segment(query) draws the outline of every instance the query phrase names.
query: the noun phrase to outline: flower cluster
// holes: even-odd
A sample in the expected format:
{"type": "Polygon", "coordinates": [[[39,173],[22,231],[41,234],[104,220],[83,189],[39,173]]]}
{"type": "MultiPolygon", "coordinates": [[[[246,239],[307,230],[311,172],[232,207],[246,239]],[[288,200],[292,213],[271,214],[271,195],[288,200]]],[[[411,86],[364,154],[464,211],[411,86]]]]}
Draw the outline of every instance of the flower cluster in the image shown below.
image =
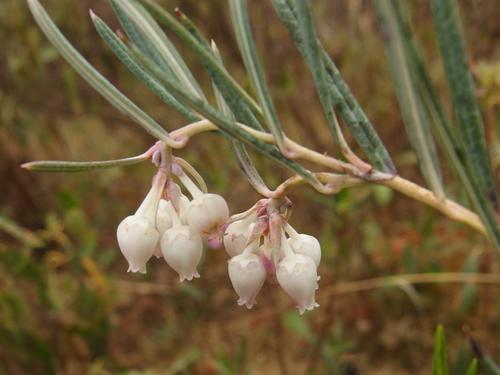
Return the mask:
{"type": "Polygon", "coordinates": [[[239,296],[238,303],[250,309],[255,304],[255,300],[266,279],[273,284],[279,284],[296,303],[301,314],[318,306],[314,299],[319,279],[317,272],[321,257],[320,243],[313,236],[297,233],[287,221],[291,205],[289,199],[262,199],[246,212],[229,217],[229,211],[225,200],[220,195],[207,193],[201,190],[204,183],[190,165],[191,172],[198,181],[198,185],[194,183],[181,166],[164,156],[155,153],[153,160],[159,167],[150,190],[136,212],[122,220],[117,229],[118,244],[129,265],[128,271],[146,273],[146,263],[154,256],[164,259],[170,267],[178,273],[181,282],[199,277],[197,268],[202,257],[204,241],[209,247],[217,248],[223,245],[231,258],[228,262],[228,274],[234,289],[239,296]],[[191,199],[187,197],[175,179],[189,192],[191,199]]]}
{"type": "Polygon", "coordinates": [[[214,244],[214,238],[219,238],[229,215],[228,207],[225,201],[221,196],[202,192],[178,165],[174,165],[175,175],[191,196],[191,200],[183,194],[180,186],[173,181],[173,176],[170,169],[160,168],[155,176],[150,190],[134,215],[126,217],[119,225],[117,229],[117,239],[120,248],[129,265],[128,271],[146,273],[146,264],[153,255],[159,258],[163,257],[169,266],[178,273],[180,281],[189,280],[199,277],[197,268],[202,256],[204,238],[209,245],[214,244]]]}
{"type": "Polygon", "coordinates": [[[238,305],[244,305],[250,309],[256,303],[255,299],[267,278],[272,283],[278,283],[283,289],[296,303],[301,314],[306,310],[311,310],[320,305],[315,302],[315,293],[318,288],[318,279],[317,270],[321,257],[321,249],[318,240],[312,236],[298,233],[286,221],[286,206],[288,202],[265,199],[258,202],[251,210],[239,215],[235,215],[236,220],[227,227],[224,237],[225,249],[231,258],[228,263],[228,273],[234,289],[239,296],[238,305]]]}

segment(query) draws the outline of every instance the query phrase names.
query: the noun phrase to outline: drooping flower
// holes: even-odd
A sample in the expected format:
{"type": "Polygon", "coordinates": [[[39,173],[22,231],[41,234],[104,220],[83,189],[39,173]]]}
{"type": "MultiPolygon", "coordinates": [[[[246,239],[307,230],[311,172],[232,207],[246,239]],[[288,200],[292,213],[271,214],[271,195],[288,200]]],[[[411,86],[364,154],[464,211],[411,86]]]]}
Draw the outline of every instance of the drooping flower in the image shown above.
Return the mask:
{"type": "Polygon", "coordinates": [[[152,186],[150,190],[134,215],[126,217],[119,225],[117,229],[117,238],[119,246],[129,265],[128,272],[137,272],[146,273],[146,264],[153,254],[160,236],[159,232],[156,227],[156,216],[160,199],[166,180],[166,175],[160,171],[154,178],[152,186]]]}
{"type": "Polygon", "coordinates": [[[291,237],[287,240],[290,245],[295,253],[301,254],[310,257],[314,262],[317,268],[319,266],[321,258],[321,247],[319,241],[314,237],[310,235],[304,234],[298,234],[295,236],[291,237]]]}
{"type": "Polygon", "coordinates": [[[316,266],[312,258],[301,254],[292,254],[285,255],[278,265],[276,272],[277,278],[280,285],[285,291],[297,304],[300,314],[303,314],[305,310],[312,310],[319,305],[315,301],[315,292],[318,286],[317,279],[317,273],[316,266]]]}
{"type": "Polygon", "coordinates": [[[125,218],[119,225],[117,229],[117,238],[120,249],[129,264],[128,272],[137,272],[146,273],[146,264],[153,254],[156,245],[159,239],[159,233],[152,221],[145,217],[132,215],[125,218]]]}
{"type": "Polygon", "coordinates": [[[229,256],[232,257],[236,256],[242,253],[245,248],[247,244],[248,239],[254,225],[255,224],[251,222],[256,218],[253,216],[249,216],[251,217],[236,221],[232,223],[226,228],[225,233],[223,239],[224,247],[229,256]]]}
{"type": "Polygon", "coordinates": [[[188,204],[186,211],[186,221],[191,228],[202,235],[210,235],[211,233],[219,231],[221,227],[225,224],[229,217],[229,210],[226,202],[222,196],[215,194],[207,193],[196,197],[188,204]]]}
{"type": "Polygon", "coordinates": [[[189,280],[199,277],[197,267],[201,259],[203,246],[202,240],[198,233],[194,232],[191,228],[186,225],[174,226],[165,232],[161,239],[161,250],[164,258],[168,265],[179,274],[180,281],[189,280]]]}
{"type": "Polygon", "coordinates": [[[180,281],[191,280],[195,277],[199,277],[197,270],[198,265],[202,255],[203,246],[201,237],[187,225],[182,222],[179,214],[175,209],[171,203],[166,208],[172,220],[172,227],[166,230],[162,236],[160,242],[161,251],[164,258],[167,263],[172,268],[179,274],[180,281]]]}
{"type": "Polygon", "coordinates": [[[259,256],[253,253],[255,245],[251,244],[240,254],[235,256],[228,261],[228,272],[233,287],[239,297],[237,302],[240,306],[244,305],[250,310],[256,302],[255,301],[256,296],[260,290],[266,278],[266,270],[259,256]]]}

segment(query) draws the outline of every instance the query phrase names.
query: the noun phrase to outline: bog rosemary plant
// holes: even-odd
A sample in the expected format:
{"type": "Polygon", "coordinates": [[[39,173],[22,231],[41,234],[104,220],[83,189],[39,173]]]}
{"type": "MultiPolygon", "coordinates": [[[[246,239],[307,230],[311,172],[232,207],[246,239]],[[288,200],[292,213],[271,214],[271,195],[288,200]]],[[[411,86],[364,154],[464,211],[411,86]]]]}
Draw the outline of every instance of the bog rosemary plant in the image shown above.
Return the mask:
{"type": "Polygon", "coordinates": [[[146,272],[146,264],[154,256],[161,258],[178,274],[181,281],[200,277],[197,268],[205,245],[215,248],[224,246],[229,256],[228,275],[239,299],[238,304],[251,308],[264,282],[279,284],[294,301],[301,313],[317,306],[315,298],[319,278],[317,272],[321,257],[321,248],[316,238],[296,231],[290,223],[291,203],[285,193],[295,185],[307,184],[321,194],[337,194],[341,189],[370,184],[384,185],[435,208],[452,219],[468,225],[486,236],[498,247],[500,237],[494,213],[497,204],[480,115],[474,95],[454,0],[430,0],[458,124],[453,126],[432,86],[417,44],[412,35],[406,3],[390,0],[377,0],[377,7],[407,131],[419,160],[419,166],[431,190],[400,177],[388,152],[372,124],[322,45],[315,30],[310,3],[305,0],[271,0],[275,11],[285,25],[311,73],[327,124],[338,146],[334,157],[305,147],[287,136],[274,106],[254,42],[245,0],[228,0],[228,6],[237,41],[252,89],[251,93],[244,90],[225,67],[215,43],[207,40],[185,14],[177,9],[173,15],[151,0],[109,0],[124,32],[116,34],[91,10],[90,15],[98,33],[121,62],[160,99],[185,117],[188,124],[169,132],[122,93],[88,63],[60,32],[38,0],[27,0],[31,12],[43,32],[72,67],[109,102],[155,138],[156,142],[141,155],[110,161],[37,161],[24,164],[25,169],[50,172],[60,171],[73,172],[123,166],[150,160],[158,167],[150,189],[136,211],[117,226],[117,241],[131,272],[146,272]],[[228,140],[249,184],[263,197],[246,211],[232,215],[223,196],[207,192],[207,187],[201,176],[187,161],[175,156],[174,151],[187,146],[192,136],[215,130],[228,140]],[[176,34],[198,57],[212,79],[216,103],[211,103],[162,27],[176,34]],[[438,144],[442,146],[467,192],[475,212],[449,199],[445,191],[436,150],[438,144]],[[251,160],[248,147],[288,169],[292,175],[273,189],[267,186],[251,160]],[[348,130],[364,153],[365,160],[353,152],[344,136],[344,129],[348,130]],[[313,171],[301,165],[302,160],[314,165],[313,171]]]}

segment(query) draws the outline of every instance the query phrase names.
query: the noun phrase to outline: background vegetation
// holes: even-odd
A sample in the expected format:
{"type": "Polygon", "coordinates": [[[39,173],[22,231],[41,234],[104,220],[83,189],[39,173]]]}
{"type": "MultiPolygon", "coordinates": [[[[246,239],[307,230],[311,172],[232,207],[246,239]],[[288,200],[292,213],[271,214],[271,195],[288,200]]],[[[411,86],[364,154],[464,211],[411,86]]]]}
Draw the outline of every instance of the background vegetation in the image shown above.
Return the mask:
{"type": "MultiPolygon", "coordinates": [[[[490,353],[500,355],[499,285],[437,284],[386,286],[382,280],[368,283],[369,290],[359,291],[354,281],[399,274],[438,272],[500,273],[500,257],[480,236],[464,226],[452,222],[428,208],[377,186],[346,190],[333,197],[321,197],[309,188],[295,188],[289,196],[296,206],[290,222],[299,230],[317,236],[322,243],[324,260],[320,268],[321,286],[317,299],[322,308],[300,317],[280,288],[264,287],[252,312],[238,307],[227,276],[225,251],[208,251],[201,270],[202,278],[192,283],[179,284],[176,276],[162,261],[151,261],[147,276],[128,274],[115,240],[115,229],[120,220],[135,208],[147,190],[154,167],[145,165],[81,174],[31,174],[19,168],[22,162],[38,159],[108,159],[141,153],[154,140],[121,116],[73,72],[39,32],[23,0],[0,1],[0,140],[2,156],[0,166],[0,373],[15,374],[59,373],[63,374],[158,373],[240,374],[311,373],[429,374],[435,325],[443,323],[448,337],[448,356],[454,374],[462,374],[471,355],[466,336],[469,331],[490,353]]],[[[404,131],[372,2],[359,0],[337,1],[315,0],[313,7],[322,40],[380,133],[403,176],[422,183],[404,131]]],[[[250,2],[256,39],[286,133],[314,148],[331,153],[335,151],[309,73],[268,1],[250,2]]],[[[43,2],[65,34],[96,67],[171,130],[183,124],[179,115],[165,107],[126,71],[99,39],[88,16],[88,7],[118,28],[107,2],[91,0],[43,2]]],[[[459,1],[496,174],[500,160],[498,129],[500,125],[500,9],[492,0],[459,1]]],[[[258,199],[241,174],[225,140],[213,133],[195,139],[180,153],[201,171],[212,191],[225,195],[233,212],[244,210],[258,199]]],[[[228,67],[246,85],[225,1],[200,1],[161,1],[171,9],[178,4],[218,45],[228,67]]],[[[446,96],[446,85],[438,55],[427,1],[414,1],[413,18],[432,70],[432,78],[446,96]]],[[[278,182],[285,174],[261,160],[257,161],[270,185],[278,182]]],[[[208,90],[209,79],[188,53],[184,56],[208,90]]],[[[457,188],[444,170],[451,196],[457,188]]]]}

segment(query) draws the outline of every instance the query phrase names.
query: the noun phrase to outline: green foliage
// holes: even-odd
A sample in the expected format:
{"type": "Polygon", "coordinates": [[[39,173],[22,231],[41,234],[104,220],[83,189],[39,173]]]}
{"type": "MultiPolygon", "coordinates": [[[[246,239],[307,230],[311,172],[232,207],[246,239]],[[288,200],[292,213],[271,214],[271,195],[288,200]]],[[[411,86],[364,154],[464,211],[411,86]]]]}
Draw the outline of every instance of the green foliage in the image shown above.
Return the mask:
{"type": "Polygon", "coordinates": [[[432,13],[441,52],[458,125],[458,133],[463,150],[462,156],[465,161],[465,167],[470,180],[471,199],[481,216],[490,236],[496,247],[500,250],[500,232],[493,210],[498,208],[497,196],[493,180],[489,158],[484,135],[484,127],[478,104],[475,97],[474,87],[466,56],[464,39],[461,33],[461,26],[457,8],[454,0],[447,0],[441,1],[431,0],[432,13]]]}
{"type": "Polygon", "coordinates": [[[69,161],[36,161],[23,164],[22,167],[28,170],[43,172],[83,172],[101,169],[109,168],[132,165],[147,160],[146,156],[140,155],[135,157],[120,159],[104,161],[75,162],[69,161]]]}
{"type": "Polygon", "coordinates": [[[436,330],[435,336],[435,340],[434,351],[432,361],[432,375],[448,375],[448,367],[446,349],[446,343],[443,326],[439,325],[436,330]]]}
{"type": "Polygon", "coordinates": [[[110,102],[114,106],[123,113],[131,117],[149,133],[159,139],[165,139],[169,134],[155,121],[124,95],[89,64],[74,48],[58,29],[44,9],[37,0],[28,0],[31,11],[38,24],[47,37],[61,54],[68,62],[87,82],[110,102]]]}
{"type": "Polygon", "coordinates": [[[484,133],[484,126],[475,94],[472,76],[468,66],[468,60],[466,55],[464,39],[461,33],[461,26],[458,11],[455,0],[431,0],[431,7],[438,40],[444,64],[454,108],[457,118],[459,132],[465,151],[465,159],[483,193],[496,206],[497,200],[484,133]]]}
{"type": "MultiPolygon", "coordinates": [[[[295,7],[300,6],[304,8],[306,1],[273,0],[273,5],[279,17],[287,27],[297,47],[313,71],[316,81],[321,80],[320,64],[317,60],[317,50],[319,45],[321,49],[321,56],[323,67],[326,71],[322,74],[327,77],[329,85],[329,93],[333,105],[349,128],[353,136],[375,167],[385,172],[396,174],[396,169],[384,145],[380,139],[376,131],[352,93],[347,84],[342,78],[338,69],[324,50],[319,41],[312,43],[314,32],[308,14],[302,14],[297,16],[295,7]]],[[[323,85],[323,81],[317,83],[320,96],[322,103],[326,105],[323,85]]],[[[326,114],[328,118],[329,107],[326,106],[326,114]]]]}
{"type": "MultiPolygon", "coordinates": [[[[409,76],[410,81],[404,90],[396,84],[398,98],[403,105],[403,112],[408,134],[421,161],[427,156],[428,163],[421,165],[423,173],[434,192],[439,194],[443,190],[436,185],[439,179],[439,172],[433,173],[433,167],[437,171],[437,161],[432,162],[435,158],[432,143],[434,142],[428,127],[428,122],[432,124],[438,138],[448,158],[458,175],[470,199],[484,222],[493,243],[500,249],[500,233],[491,206],[488,202],[488,195],[484,193],[473,169],[469,168],[467,160],[469,152],[465,147],[465,141],[452,125],[434,88],[422,53],[412,32],[408,6],[405,2],[389,0],[379,0],[377,4],[386,36],[385,41],[388,48],[391,66],[396,80],[401,81],[405,76],[409,76]],[[418,119],[423,120],[419,122],[420,136],[410,124],[417,124],[418,119]],[[410,114],[415,114],[413,123],[410,114]],[[433,174],[435,178],[428,178],[433,174]],[[395,55],[397,51],[400,56],[395,55]]],[[[488,153],[485,144],[483,150],[477,152],[488,153]]],[[[483,131],[480,123],[481,135],[483,131]]]]}
{"type": "Polygon", "coordinates": [[[398,22],[398,1],[378,0],[376,4],[379,16],[383,27],[385,44],[389,59],[391,70],[404,120],[405,127],[410,140],[419,160],[420,169],[432,191],[441,199],[445,199],[445,193],[442,184],[442,178],[436,148],[430,127],[430,116],[425,110],[424,103],[418,92],[418,78],[415,72],[415,64],[411,60],[411,54],[407,45],[408,41],[402,28],[401,22],[398,22]]]}
{"type": "Polygon", "coordinates": [[[252,33],[246,7],[245,0],[229,0],[232,22],[239,48],[250,80],[259,100],[260,106],[262,110],[265,123],[272,133],[279,148],[284,151],[284,135],[280,124],[268,89],[263,70],[257,55],[255,43],[252,36],[252,33]]]}

